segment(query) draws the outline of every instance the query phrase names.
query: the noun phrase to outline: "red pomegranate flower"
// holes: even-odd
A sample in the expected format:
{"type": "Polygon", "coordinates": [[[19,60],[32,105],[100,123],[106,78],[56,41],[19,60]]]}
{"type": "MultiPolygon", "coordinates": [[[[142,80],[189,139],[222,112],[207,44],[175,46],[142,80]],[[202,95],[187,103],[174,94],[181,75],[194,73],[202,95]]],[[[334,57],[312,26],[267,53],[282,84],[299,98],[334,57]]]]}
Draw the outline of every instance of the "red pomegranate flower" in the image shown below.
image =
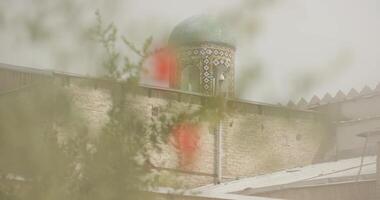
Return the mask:
{"type": "Polygon", "coordinates": [[[194,124],[188,123],[182,123],[175,126],[172,131],[172,136],[174,140],[173,143],[177,150],[179,159],[179,166],[183,168],[190,168],[193,163],[196,157],[198,151],[200,135],[199,137],[199,126],[194,124]]]}
{"type": "Polygon", "coordinates": [[[177,64],[176,57],[174,52],[175,51],[168,47],[164,48],[162,48],[156,51],[154,55],[154,79],[158,81],[166,82],[170,82],[171,86],[174,83],[171,83],[175,80],[175,76],[177,72],[177,64]]]}

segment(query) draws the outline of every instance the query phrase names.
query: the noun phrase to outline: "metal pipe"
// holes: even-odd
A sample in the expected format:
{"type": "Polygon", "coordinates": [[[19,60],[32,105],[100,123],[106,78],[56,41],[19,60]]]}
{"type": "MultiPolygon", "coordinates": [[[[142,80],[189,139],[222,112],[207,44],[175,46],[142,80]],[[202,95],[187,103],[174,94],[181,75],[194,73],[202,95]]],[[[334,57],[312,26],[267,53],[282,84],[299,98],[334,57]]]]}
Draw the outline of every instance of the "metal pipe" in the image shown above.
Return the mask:
{"type": "Polygon", "coordinates": [[[358,172],[356,178],[356,182],[358,182],[360,177],[363,165],[365,153],[367,148],[368,142],[368,137],[366,137],[365,140],[364,146],[362,152],[360,164],[358,172]]]}
{"type": "MultiPolygon", "coordinates": [[[[217,125],[216,130],[216,179],[215,183],[218,184],[222,183],[223,172],[222,169],[223,159],[222,161],[223,155],[223,144],[222,140],[223,140],[222,120],[223,119],[219,115],[220,118],[217,125]]],[[[216,74],[215,89],[214,95],[217,96],[222,97],[224,102],[222,87],[222,85],[224,80],[224,76],[222,72],[218,71],[216,74]]],[[[222,106],[221,111],[223,111],[224,103],[223,101],[222,106]]]]}
{"type": "Polygon", "coordinates": [[[217,175],[216,180],[217,178],[216,183],[219,184],[222,182],[222,161],[223,151],[222,140],[223,136],[222,127],[222,122],[223,121],[219,120],[217,130],[217,166],[216,173],[217,175]]]}

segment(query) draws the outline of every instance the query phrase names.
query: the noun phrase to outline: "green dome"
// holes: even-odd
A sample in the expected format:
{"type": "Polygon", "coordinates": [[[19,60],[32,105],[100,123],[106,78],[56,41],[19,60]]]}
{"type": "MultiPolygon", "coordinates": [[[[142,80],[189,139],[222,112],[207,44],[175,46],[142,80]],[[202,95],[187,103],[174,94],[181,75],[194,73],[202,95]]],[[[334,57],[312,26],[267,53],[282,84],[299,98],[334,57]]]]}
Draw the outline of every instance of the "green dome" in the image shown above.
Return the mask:
{"type": "Polygon", "coordinates": [[[235,42],[230,32],[226,27],[224,23],[215,16],[202,15],[198,15],[200,16],[195,16],[185,20],[176,26],[172,32],[169,41],[170,44],[178,45],[204,43],[210,42],[211,43],[218,43],[234,47],[235,46],[235,42]]]}

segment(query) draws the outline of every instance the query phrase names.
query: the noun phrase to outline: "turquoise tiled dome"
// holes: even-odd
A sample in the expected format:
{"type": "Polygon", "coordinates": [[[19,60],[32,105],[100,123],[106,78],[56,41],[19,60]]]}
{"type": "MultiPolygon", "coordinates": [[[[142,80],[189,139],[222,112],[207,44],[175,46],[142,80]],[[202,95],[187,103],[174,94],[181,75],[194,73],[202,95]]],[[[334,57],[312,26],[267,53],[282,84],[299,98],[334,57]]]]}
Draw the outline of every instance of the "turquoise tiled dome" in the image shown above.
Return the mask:
{"type": "Polygon", "coordinates": [[[198,15],[200,16],[195,16],[185,20],[176,26],[172,32],[169,41],[170,44],[182,45],[186,44],[199,43],[205,43],[209,42],[214,43],[218,43],[234,47],[235,46],[235,42],[230,32],[226,27],[224,23],[215,16],[203,15],[198,15]]]}

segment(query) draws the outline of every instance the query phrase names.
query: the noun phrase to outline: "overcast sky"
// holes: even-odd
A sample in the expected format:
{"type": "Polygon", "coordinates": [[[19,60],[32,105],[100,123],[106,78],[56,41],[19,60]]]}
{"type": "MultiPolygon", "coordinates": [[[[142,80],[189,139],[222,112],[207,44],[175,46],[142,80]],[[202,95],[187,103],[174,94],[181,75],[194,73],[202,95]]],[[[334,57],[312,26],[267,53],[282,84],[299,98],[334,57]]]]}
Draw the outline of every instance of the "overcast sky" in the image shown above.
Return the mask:
{"type": "MultiPolygon", "coordinates": [[[[264,12],[260,12],[260,29],[250,44],[240,42],[238,46],[236,68],[238,77],[243,70],[248,59],[253,59],[264,67],[259,81],[254,82],[242,98],[271,103],[284,102],[290,99],[296,100],[301,96],[308,98],[313,94],[324,95],[327,91],[334,95],[340,89],[346,92],[353,87],[359,90],[366,84],[374,87],[380,80],[380,2],[376,0],[283,0],[265,8],[264,12]],[[295,89],[304,83],[298,80],[300,76],[309,77],[318,83],[308,90],[300,92],[295,89]]],[[[211,12],[222,12],[230,7],[236,6],[240,1],[223,0],[135,0],[117,7],[104,8],[107,2],[89,3],[82,15],[88,20],[92,21],[94,10],[98,8],[105,13],[104,15],[121,27],[127,27],[121,31],[126,31],[132,39],[141,40],[148,35],[141,34],[137,31],[127,31],[133,29],[150,30],[155,38],[162,39],[167,37],[174,26],[181,21],[194,15],[211,12]]],[[[50,68],[56,64],[50,52],[52,47],[48,45],[41,46],[23,42],[19,39],[15,40],[12,32],[6,32],[0,33],[0,62],[45,68],[50,68]]],[[[11,1],[15,7],[26,6],[28,1],[17,0],[11,1]]],[[[87,68],[92,62],[82,61],[91,59],[84,56],[80,64],[83,69],[87,68]]],[[[76,45],[61,38],[65,48],[76,45]]],[[[74,66],[66,68],[72,71],[74,66]]]]}

